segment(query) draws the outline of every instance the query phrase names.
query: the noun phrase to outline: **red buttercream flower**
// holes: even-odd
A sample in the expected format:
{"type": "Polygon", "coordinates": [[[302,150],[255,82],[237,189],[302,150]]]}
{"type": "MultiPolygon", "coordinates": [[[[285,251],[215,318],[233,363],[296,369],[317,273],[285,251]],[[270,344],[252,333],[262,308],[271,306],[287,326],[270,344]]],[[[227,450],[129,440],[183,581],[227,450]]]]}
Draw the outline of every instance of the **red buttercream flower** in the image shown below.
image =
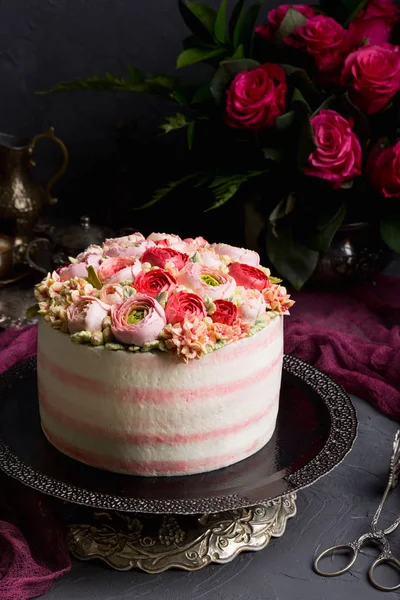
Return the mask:
{"type": "Polygon", "coordinates": [[[229,273],[235,280],[238,286],[242,286],[246,289],[255,289],[261,291],[267,288],[271,285],[269,278],[262,270],[247,264],[236,262],[234,262],[229,265],[229,273]]]}
{"type": "Polygon", "coordinates": [[[177,282],[174,276],[164,269],[156,268],[146,272],[144,270],[137,275],[134,286],[138,292],[156,298],[158,294],[165,292],[169,293],[177,286],[177,282]]]}
{"type": "Polygon", "coordinates": [[[141,258],[141,262],[143,263],[147,262],[154,266],[164,268],[167,262],[172,262],[177,270],[182,269],[184,265],[188,262],[189,258],[187,254],[182,253],[169,247],[161,247],[159,246],[154,248],[150,248],[144,252],[141,258]]]}
{"type": "Polygon", "coordinates": [[[229,301],[223,299],[219,299],[214,302],[216,308],[215,312],[211,316],[212,320],[218,323],[222,323],[226,325],[232,325],[236,321],[238,314],[238,310],[236,305],[229,301]]]}
{"type": "Polygon", "coordinates": [[[165,312],[166,314],[167,322],[172,324],[181,323],[186,319],[190,320],[196,317],[201,320],[207,315],[206,307],[201,297],[196,294],[183,291],[179,291],[171,297],[166,306],[165,312]]]}

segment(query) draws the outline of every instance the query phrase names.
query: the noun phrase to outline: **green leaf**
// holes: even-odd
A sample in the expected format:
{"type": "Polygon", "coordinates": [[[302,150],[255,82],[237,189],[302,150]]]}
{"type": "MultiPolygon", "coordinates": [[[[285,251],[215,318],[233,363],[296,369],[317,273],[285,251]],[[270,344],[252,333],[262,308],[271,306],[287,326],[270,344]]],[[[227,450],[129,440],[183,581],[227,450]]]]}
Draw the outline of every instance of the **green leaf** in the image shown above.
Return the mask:
{"type": "Polygon", "coordinates": [[[183,0],[179,0],[178,5],[180,13],[185,23],[195,36],[196,36],[202,41],[209,44],[216,44],[213,36],[210,32],[207,27],[189,7],[183,0]]]}
{"type": "Polygon", "coordinates": [[[275,127],[278,131],[283,132],[288,130],[292,127],[295,122],[296,118],[296,111],[292,110],[277,118],[275,123],[275,127]]]}
{"type": "Polygon", "coordinates": [[[310,242],[310,246],[315,250],[321,252],[326,252],[330,246],[334,235],[342,224],[346,215],[346,206],[344,202],[341,202],[338,208],[332,213],[332,212],[321,215],[317,224],[317,230],[310,242]]]}
{"type": "Polygon", "coordinates": [[[277,39],[282,40],[289,36],[299,27],[304,26],[307,22],[307,18],[301,13],[294,8],[289,8],[288,12],[283,20],[276,33],[277,39]]]}
{"type": "Polygon", "coordinates": [[[267,253],[271,262],[282,277],[290,282],[296,290],[300,290],[313,273],[318,263],[319,253],[298,242],[294,239],[292,231],[289,227],[280,228],[278,236],[274,234],[270,225],[267,232],[266,247],[267,253]]]}
{"type": "Polygon", "coordinates": [[[370,0],[342,0],[342,2],[350,13],[344,24],[345,28],[349,25],[351,21],[353,21],[366,6],[370,0]]]}
{"type": "Polygon", "coordinates": [[[234,33],[234,46],[235,48],[242,44],[244,45],[245,51],[248,55],[252,55],[252,48],[255,31],[255,24],[263,2],[257,2],[249,7],[246,12],[242,13],[236,26],[234,33]]]}
{"type": "Polygon", "coordinates": [[[242,174],[223,176],[216,176],[208,186],[212,190],[215,200],[214,204],[204,211],[206,212],[213,210],[223,205],[235,195],[243,183],[254,177],[258,176],[266,172],[266,170],[261,171],[252,171],[242,174]]]}
{"type": "Polygon", "coordinates": [[[283,150],[281,149],[271,147],[267,147],[262,149],[262,152],[264,156],[267,160],[271,160],[276,162],[280,162],[282,160],[283,156],[283,150]]]}
{"type": "Polygon", "coordinates": [[[315,142],[313,130],[310,118],[308,114],[304,114],[302,123],[300,129],[300,133],[298,141],[297,154],[297,166],[299,170],[302,170],[307,163],[310,156],[315,150],[317,146],[316,142],[315,142]]]}
{"type": "Polygon", "coordinates": [[[177,68],[180,68],[211,59],[217,59],[221,58],[226,54],[226,50],[221,48],[217,49],[203,48],[190,48],[185,50],[178,56],[177,63],[177,68]]]}
{"type": "Polygon", "coordinates": [[[178,180],[172,181],[168,183],[162,188],[157,189],[153,194],[152,198],[146,203],[138,207],[135,207],[135,210],[140,210],[151,207],[158,202],[181,185],[191,180],[198,178],[202,174],[196,173],[192,173],[185,176],[178,180]]]}
{"type": "Polygon", "coordinates": [[[168,133],[177,129],[183,128],[188,126],[192,121],[189,121],[186,116],[178,112],[175,116],[166,118],[166,123],[162,124],[159,128],[163,129],[164,133],[168,133]]]}
{"type": "Polygon", "coordinates": [[[144,74],[137,68],[132,65],[128,65],[128,71],[129,75],[128,79],[131,84],[136,85],[136,84],[144,82],[145,80],[144,74]]]}
{"type": "Polygon", "coordinates": [[[388,218],[381,221],[380,227],[380,231],[383,239],[389,248],[395,252],[400,254],[400,218],[388,218]]]}
{"type": "Polygon", "coordinates": [[[35,304],[27,309],[25,314],[27,318],[33,318],[37,316],[40,309],[39,304],[35,304]]]}
{"type": "Polygon", "coordinates": [[[236,49],[232,57],[234,59],[242,59],[245,57],[244,46],[243,44],[240,44],[236,49]]]}
{"type": "Polygon", "coordinates": [[[227,0],[222,0],[216,17],[214,29],[214,34],[216,39],[222,44],[226,42],[227,38],[227,0]]]}
{"type": "Polygon", "coordinates": [[[311,116],[312,117],[316,116],[321,110],[330,110],[328,109],[336,110],[340,101],[340,97],[333,95],[331,95],[320,105],[316,109],[311,116]]]}
{"type": "Polygon", "coordinates": [[[288,64],[281,64],[280,66],[285,70],[289,84],[297,89],[301,92],[308,103],[314,108],[318,107],[323,101],[324,96],[316,87],[305,70],[288,64]]]}
{"type": "Polygon", "coordinates": [[[287,197],[282,199],[273,210],[270,214],[269,219],[270,224],[274,235],[278,235],[276,227],[277,227],[277,222],[292,213],[296,205],[296,196],[293,194],[289,194],[287,197]]]}
{"type": "Polygon", "coordinates": [[[192,99],[191,100],[191,104],[196,104],[211,100],[213,99],[210,88],[210,85],[207,83],[199,86],[193,95],[192,99]]]}
{"type": "Polygon", "coordinates": [[[232,12],[231,17],[229,21],[229,36],[231,41],[235,40],[234,39],[234,35],[235,29],[242,12],[245,0],[237,0],[232,12]]]}
{"type": "Polygon", "coordinates": [[[204,26],[211,34],[213,34],[217,13],[211,6],[205,3],[201,2],[187,2],[186,5],[193,14],[204,26]]]}
{"type": "Polygon", "coordinates": [[[224,97],[225,92],[232,80],[240,72],[253,69],[258,67],[260,63],[251,59],[238,59],[234,60],[228,60],[221,62],[220,66],[216,71],[211,81],[210,88],[213,96],[217,102],[220,102],[224,97]]]}
{"type": "Polygon", "coordinates": [[[193,121],[188,124],[187,135],[188,148],[191,150],[192,150],[195,133],[195,128],[196,124],[195,121],[193,121]]]}
{"type": "Polygon", "coordinates": [[[291,101],[292,105],[299,103],[303,105],[308,114],[311,114],[311,109],[308,103],[299,89],[295,88],[294,87],[291,101]]]}
{"type": "Polygon", "coordinates": [[[88,265],[90,266],[87,266],[87,274],[88,272],[87,278],[86,278],[91,285],[96,289],[101,289],[102,285],[99,279],[96,271],[92,265],[88,265]]]}

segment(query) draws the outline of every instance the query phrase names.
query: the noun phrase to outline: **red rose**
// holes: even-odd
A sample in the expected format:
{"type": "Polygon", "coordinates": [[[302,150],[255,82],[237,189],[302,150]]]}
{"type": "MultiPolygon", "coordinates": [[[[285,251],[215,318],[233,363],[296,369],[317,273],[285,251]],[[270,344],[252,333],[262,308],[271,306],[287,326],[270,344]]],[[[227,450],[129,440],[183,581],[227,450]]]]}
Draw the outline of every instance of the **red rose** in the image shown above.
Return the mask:
{"type": "Polygon", "coordinates": [[[292,35],[293,40],[292,45],[297,47],[308,53],[314,58],[317,69],[322,74],[335,73],[339,75],[347,55],[350,49],[349,34],[339,23],[332,18],[321,15],[316,15],[308,20],[305,25],[296,29],[292,35]]]}
{"type": "Polygon", "coordinates": [[[226,325],[231,325],[235,322],[237,318],[238,312],[237,306],[231,302],[227,300],[219,299],[214,302],[216,307],[216,311],[210,316],[214,322],[222,323],[226,325]]]}
{"type": "Polygon", "coordinates": [[[186,319],[192,319],[195,317],[202,319],[207,315],[206,307],[201,297],[196,294],[183,291],[180,291],[173,295],[166,305],[165,313],[166,313],[167,322],[173,324],[182,322],[186,319]]]}
{"type": "Polygon", "coordinates": [[[226,113],[225,122],[231,127],[248,129],[256,131],[264,127],[273,127],[277,117],[285,113],[287,85],[285,72],[282,67],[276,64],[266,63],[259,67],[248,71],[241,72],[235,76],[227,92],[226,113]]]}
{"type": "Polygon", "coordinates": [[[394,0],[369,0],[367,5],[349,25],[349,31],[353,46],[360,46],[367,39],[370,45],[379,44],[389,42],[394,26],[399,22],[399,12],[394,0]]]}
{"type": "MultiPolygon", "coordinates": [[[[311,18],[315,15],[315,11],[311,6],[302,4],[294,5],[284,4],[272,10],[268,13],[268,24],[258,26],[255,30],[257,34],[263,37],[267,40],[273,38],[287,14],[289,8],[293,8],[302,14],[307,18],[311,18]]],[[[292,39],[289,37],[284,40],[288,45],[291,45],[292,39]]]]}
{"type": "Polygon", "coordinates": [[[261,291],[271,286],[269,278],[262,270],[247,264],[236,262],[234,262],[229,265],[229,273],[235,280],[238,286],[242,286],[246,289],[255,289],[261,291]]]}
{"type": "Polygon", "coordinates": [[[154,266],[164,268],[167,262],[172,262],[176,268],[178,270],[182,269],[189,259],[188,255],[168,247],[156,247],[154,248],[150,248],[143,254],[141,258],[141,262],[143,263],[147,262],[154,266]]]}
{"type": "Polygon", "coordinates": [[[400,87],[400,47],[388,44],[377,46],[366,45],[352,53],[347,57],[341,77],[341,85],[349,87],[351,100],[368,114],[376,113],[387,106],[400,87]]]}
{"type": "Polygon", "coordinates": [[[367,174],[375,190],[384,197],[391,198],[395,198],[400,197],[400,142],[386,148],[382,148],[381,144],[377,144],[371,153],[368,159],[366,168],[367,174]]]}
{"type": "Polygon", "coordinates": [[[315,140],[317,147],[308,159],[308,165],[303,169],[305,174],[330,181],[334,187],[340,187],[346,181],[350,180],[361,173],[362,152],[359,140],[353,131],[351,123],[335,111],[331,110],[321,110],[311,121],[315,140]]]}
{"type": "Polygon", "coordinates": [[[145,294],[151,297],[156,298],[158,294],[165,292],[169,293],[176,287],[177,281],[173,275],[161,268],[157,268],[146,272],[144,271],[140,272],[135,280],[134,286],[138,292],[138,293],[145,294]]]}

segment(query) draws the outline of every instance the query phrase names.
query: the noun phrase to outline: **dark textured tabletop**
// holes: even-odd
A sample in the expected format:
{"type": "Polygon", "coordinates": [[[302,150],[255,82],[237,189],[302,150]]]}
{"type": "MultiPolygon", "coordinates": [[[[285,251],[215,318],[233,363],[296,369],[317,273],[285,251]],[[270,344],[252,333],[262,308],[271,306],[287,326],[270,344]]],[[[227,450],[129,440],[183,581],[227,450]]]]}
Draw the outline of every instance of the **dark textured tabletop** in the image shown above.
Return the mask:
{"type": "MultiPolygon", "coordinates": [[[[298,495],[298,515],[290,521],[282,538],[274,539],[266,549],[253,553],[244,553],[227,565],[212,565],[196,572],[171,571],[156,575],[149,575],[140,571],[116,572],[98,562],[85,563],[74,561],[71,572],[58,581],[46,595],[46,600],[135,600],[139,599],[162,600],[336,600],[399,598],[400,591],[384,594],[376,590],[368,583],[366,575],[369,566],[378,553],[378,548],[367,548],[351,572],[336,578],[321,578],[312,571],[313,556],[327,546],[352,540],[366,531],[377,506],[386,483],[393,439],[398,425],[376,411],[364,401],[354,398],[360,424],[358,437],[351,453],[332,473],[298,495]]],[[[390,524],[399,513],[400,486],[390,495],[383,514],[383,521],[390,524]]],[[[389,537],[393,551],[400,558],[400,529],[389,537]]],[[[393,579],[386,579],[386,585],[394,585],[393,579]]]]}

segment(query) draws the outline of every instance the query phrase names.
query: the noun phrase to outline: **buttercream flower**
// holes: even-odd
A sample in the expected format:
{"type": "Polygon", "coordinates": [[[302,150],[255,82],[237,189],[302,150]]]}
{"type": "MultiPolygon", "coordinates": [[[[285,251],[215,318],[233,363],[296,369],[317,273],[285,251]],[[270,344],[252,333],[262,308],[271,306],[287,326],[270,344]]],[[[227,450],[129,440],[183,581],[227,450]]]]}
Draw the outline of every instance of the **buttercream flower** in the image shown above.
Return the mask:
{"type": "Polygon", "coordinates": [[[317,147],[310,156],[307,164],[303,169],[305,174],[327,180],[332,183],[334,187],[339,187],[356,176],[361,174],[362,152],[360,143],[352,128],[352,123],[333,110],[321,110],[311,121],[315,140],[317,147]]]}
{"type": "Polygon", "coordinates": [[[210,248],[199,248],[195,253],[196,261],[203,265],[210,267],[219,268],[225,264],[217,252],[210,248]]]}
{"type": "Polygon", "coordinates": [[[214,251],[220,255],[229,256],[231,259],[239,262],[257,267],[260,265],[260,258],[258,253],[254,251],[221,243],[216,244],[212,244],[211,247],[214,251]]]}
{"type": "Polygon", "coordinates": [[[164,268],[167,262],[174,264],[176,269],[178,270],[182,269],[189,259],[188,255],[180,252],[169,247],[155,247],[146,250],[141,259],[143,263],[147,262],[154,266],[164,268]]]}
{"type": "MultiPolygon", "coordinates": [[[[145,239],[155,242],[158,246],[159,244],[160,246],[160,242],[165,242],[169,245],[182,241],[180,237],[180,236],[173,234],[159,233],[153,232],[145,239]]],[[[162,245],[167,245],[165,244],[161,244],[162,245]]]]}
{"type": "Polygon", "coordinates": [[[104,252],[107,257],[129,257],[140,258],[148,248],[155,247],[155,243],[151,241],[144,240],[135,244],[127,245],[123,245],[114,243],[110,245],[106,248],[104,252]]]}
{"type": "Polygon", "coordinates": [[[283,68],[277,64],[266,63],[254,69],[238,73],[234,78],[227,91],[226,110],[225,122],[231,127],[248,129],[256,131],[266,127],[273,127],[277,118],[285,113],[287,87],[286,74],[283,68]]]}
{"type": "Polygon", "coordinates": [[[262,315],[266,312],[266,303],[263,295],[260,291],[251,289],[242,289],[235,299],[238,303],[238,314],[242,322],[246,324],[252,324],[262,315]]]}
{"type": "Polygon", "coordinates": [[[265,299],[267,310],[272,310],[279,313],[283,314],[284,313],[288,314],[289,310],[295,302],[291,300],[289,295],[285,287],[278,284],[272,284],[270,288],[264,290],[263,295],[265,299]]]}
{"type": "Polygon", "coordinates": [[[100,266],[97,271],[98,277],[102,283],[118,283],[124,281],[134,281],[137,275],[141,270],[141,264],[139,260],[132,257],[113,257],[105,260],[100,266]]]}
{"type": "Polygon", "coordinates": [[[182,323],[167,324],[161,335],[164,340],[167,348],[175,351],[177,355],[186,363],[191,359],[199,359],[202,355],[207,353],[207,347],[210,341],[208,330],[208,326],[204,320],[195,317],[191,319],[184,319],[182,323]]]}
{"type": "Polygon", "coordinates": [[[186,319],[190,320],[196,318],[200,320],[206,317],[207,313],[205,305],[201,297],[197,294],[183,291],[179,291],[171,297],[167,303],[165,311],[167,322],[173,324],[182,322],[186,319]]]}
{"type": "Polygon", "coordinates": [[[109,306],[104,303],[100,300],[92,296],[82,296],[67,308],[67,322],[69,331],[71,334],[82,331],[91,331],[89,332],[101,331],[103,319],[108,315],[109,310],[109,306]]]}
{"type": "Polygon", "coordinates": [[[177,282],[174,276],[166,270],[159,268],[155,268],[148,271],[143,271],[138,274],[135,281],[135,288],[138,293],[145,294],[154,298],[165,291],[168,295],[177,286],[177,282]]]}
{"type": "MultiPolygon", "coordinates": [[[[315,12],[312,6],[301,4],[289,5],[291,4],[284,4],[272,10],[268,13],[268,19],[269,23],[257,26],[255,30],[257,34],[266,39],[269,40],[274,37],[280,26],[287,14],[289,9],[292,8],[304,15],[307,19],[315,16],[315,12]]],[[[291,38],[290,36],[284,39],[284,42],[291,46],[291,38]]]]}
{"type": "Polygon", "coordinates": [[[122,286],[118,284],[108,284],[104,285],[100,291],[100,300],[106,304],[110,306],[114,304],[123,302],[125,298],[124,295],[124,290],[122,286]]]}
{"type": "Polygon", "coordinates": [[[218,322],[214,322],[208,323],[208,333],[210,340],[210,344],[214,344],[222,340],[224,340],[227,344],[231,343],[248,336],[249,332],[248,325],[242,323],[239,318],[230,325],[218,322]]]}
{"type": "Polygon", "coordinates": [[[236,287],[236,281],[230,276],[217,269],[197,263],[188,263],[179,273],[177,279],[179,284],[191,289],[202,297],[208,296],[213,300],[231,297],[236,287]]]}
{"type": "Polygon", "coordinates": [[[394,27],[399,21],[399,11],[394,0],[369,0],[366,6],[349,25],[349,30],[353,46],[360,46],[366,39],[372,45],[385,43],[390,41],[391,35],[394,27]]]}
{"type": "Polygon", "coordinates": [[[381,195],[387,198],[396,198],[400,197],[400,142],[385,148],[379,143],[374,147],[368,159],[366,171],[369,178],[375,190],[381,195]]]}
{"type": "Polygon", "coordinates": [[[242,286],[246,289],[255,289],[261,291],[271,285],[268,276],[261,270],[253,266],[247,264],[236,262],[232,262],[229,266],[229,273],[235,280],[238,286],[242,286]]]}
{"type": "Polygon", "coordinates": [[[90,256],[96,256],[96,255],[101,259],[103,252],[102,248],[100,246],[96,245],[92,244],[94,245],[89,245],[87,249],[80,253],[75,259],[79,262],[86,262],[86,259],[90,256]]]}
{"type": "Polygon", "coordinates": [[[73,277],[85,278],[87,275],[87,267],[86,262],[77,262],[61,268],[58,272],[61,281],[65,281],[75,278],[73,277]]]}
{"type": "Polygon", "coordinates": [[[164,309],[155,299],[143,294],[135,294],[121,304],[116,304],[111,307],[111,316],[112,322],[111,329],[114,336],[119,342],[131,345],[142,346],[146,343],[156,340],[166,324],[166,318],[164,309]]]}
{"type": "Polygon", "coordinates": [[[322,15],[316,15],[309,19],[305,25],[298,28],[292,34],[293,39],[292,44],[311,55],[314,58],[317,69],[323,74],[332,73],[339,76],[346,57],[350,49],[350,40],[348,32],[336,21],[333,18],[322,15]]]}
{"type": "Polygon", "coordinates": [[[351,53],[347,58],[341,76],[341,85],[348,87],[351,100],[360,108],[368,114],[373,114],[385,108],[400,89],[400,47],[388,44],[380,45],[366,45],[351,53]]]}
{"type": "Polygon", "coordinates": [[[140,243],[145,240],[144,236],[141,233],[137,232],[126,236],[122,236],[117,238],[109,238],[104,241],[103,246],[103,250],[111,246],[118,245],[125,247],[126,246],[131,246],[140,243]]]}
{"type": "Polygon", "coordinates": [[[210,244],[202,237],[197,237],[195,238],[186,238],[183,240],[171,243],[171,247],[174,249],[187,254],[190,255],[196,252],[200,249],[208,248],[210,244]]]}
{"type": "Polygon", "coordinates": [[[211,318],[214,322],[221,323],[227,325],[232,325],[236,320],[238,315],[238,311],[237,307],[234,303],[227,300],[220,299],[215,301],[216,310],[211,314],[211,318]]]}

